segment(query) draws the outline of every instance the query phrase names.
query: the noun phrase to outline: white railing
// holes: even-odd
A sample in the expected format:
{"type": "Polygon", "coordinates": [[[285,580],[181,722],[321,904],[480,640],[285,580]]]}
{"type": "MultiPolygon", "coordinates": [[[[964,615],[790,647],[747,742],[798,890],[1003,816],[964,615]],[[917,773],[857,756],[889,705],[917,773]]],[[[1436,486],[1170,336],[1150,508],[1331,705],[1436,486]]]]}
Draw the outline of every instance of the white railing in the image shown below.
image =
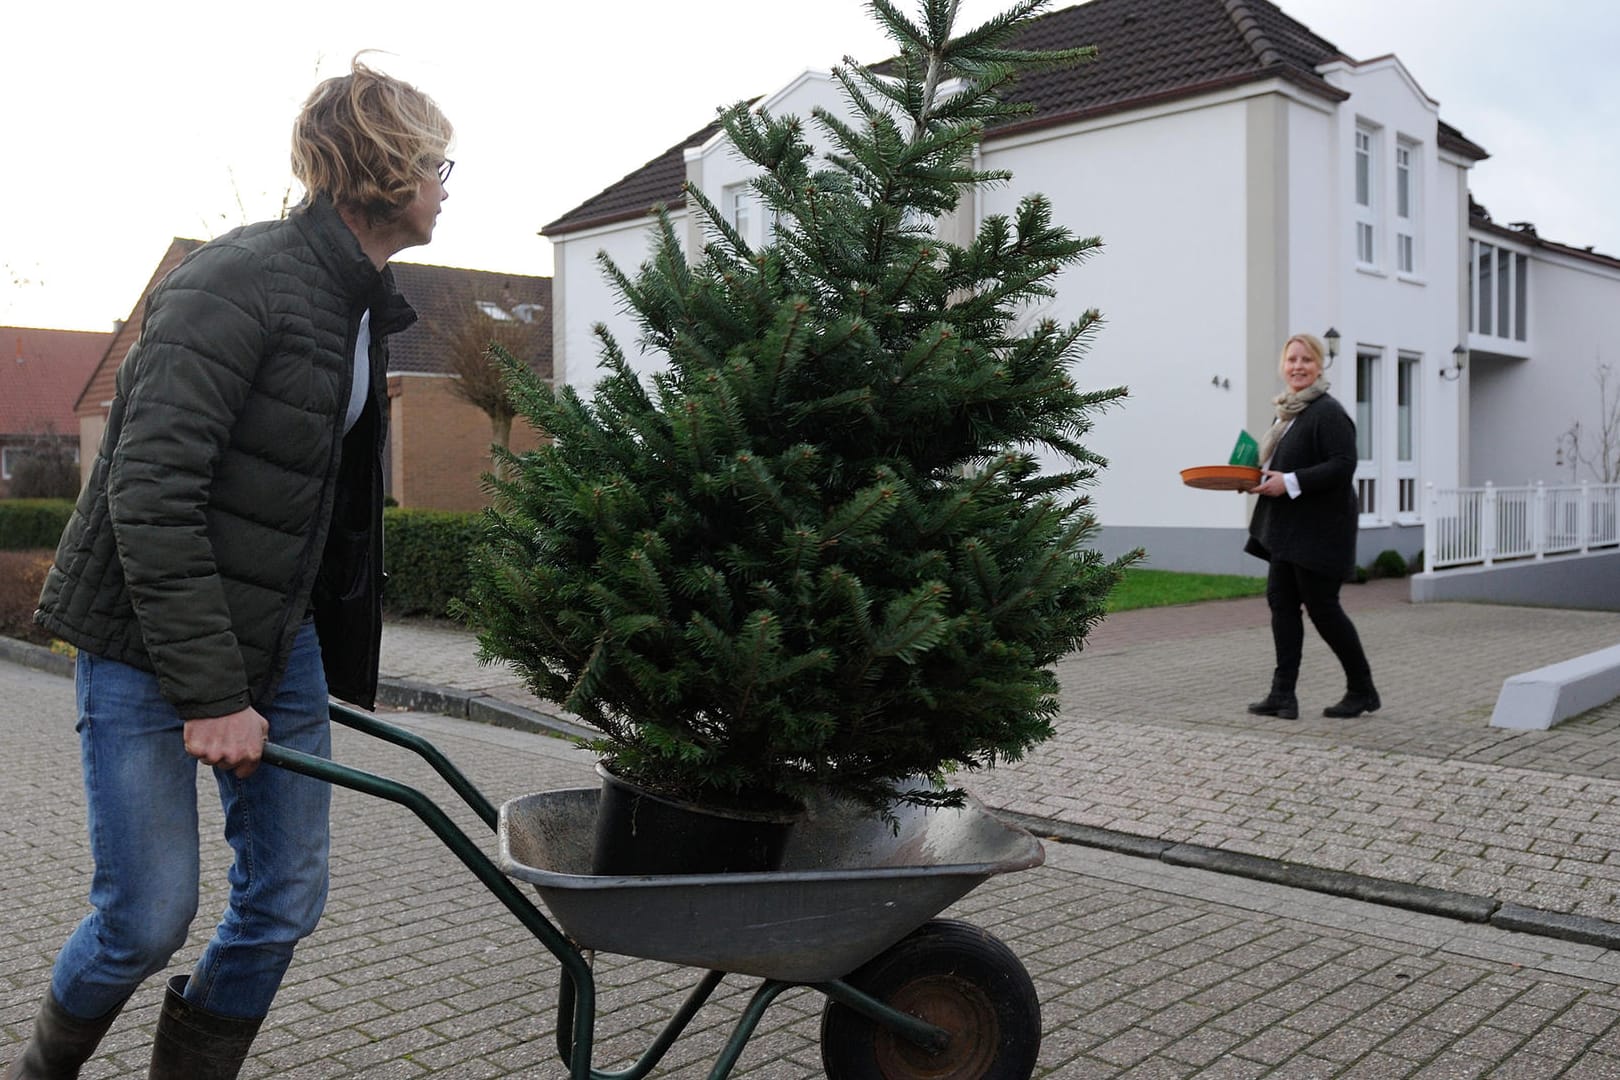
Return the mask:
{"type": "Polygon", "coordinates": [[[1502,560],[1541,559],[1548,555],[1575,553],[1620,545],[1620,484],[1537,485],[1530,486],[1439,489],[1427,484],[1424,565],[1427,570],[1470,564],[1490,565],[1502,560]]]}

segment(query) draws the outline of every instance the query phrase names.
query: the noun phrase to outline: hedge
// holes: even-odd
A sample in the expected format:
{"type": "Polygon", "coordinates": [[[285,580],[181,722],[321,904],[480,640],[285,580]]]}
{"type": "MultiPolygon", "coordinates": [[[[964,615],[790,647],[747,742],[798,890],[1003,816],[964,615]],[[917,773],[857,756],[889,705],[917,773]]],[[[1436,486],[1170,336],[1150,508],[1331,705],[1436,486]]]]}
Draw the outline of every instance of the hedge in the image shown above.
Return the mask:
{"type": "Polygon", "coordinates": [[[389,575],[384,594],[384,610],[393,615],[426,615],[446,618],[450,601],[466,594],[468,583],[466,557],[481,536],[480,514],[389,508],[384,510],[385,546],[385,569],[389,575]]]}
{"type": "Polygon", "coordinates": [[[0,636],[19,638],[41,644],[49,643],[50,637],[32,621],[46,575],[52,564],[53,550],[40,548],[32,550],[0,550],[0,636]]]}
{"type": "MultiPolygon", "coordinates": [[[[480,536],[479,514],[387,508],[384,512],[385,568],[389,576],[383,603],[389,614],[447,617],[450,599],[464,595],[467,588],[466,556],[480,536]]],[[[71,514],[74,503],[67,500],[0,500],[0,551],[44,552],[46,565],[71,514]]],[[[31,580],[17,587],[38,596],[38,584],[31,580]]]]}
{"type": "Polygon", "coordinates": [[[0,499],[0,550],[20,550],[47,549],[54,551],[73,510],[74,501],[69,499],[0,499]]]}

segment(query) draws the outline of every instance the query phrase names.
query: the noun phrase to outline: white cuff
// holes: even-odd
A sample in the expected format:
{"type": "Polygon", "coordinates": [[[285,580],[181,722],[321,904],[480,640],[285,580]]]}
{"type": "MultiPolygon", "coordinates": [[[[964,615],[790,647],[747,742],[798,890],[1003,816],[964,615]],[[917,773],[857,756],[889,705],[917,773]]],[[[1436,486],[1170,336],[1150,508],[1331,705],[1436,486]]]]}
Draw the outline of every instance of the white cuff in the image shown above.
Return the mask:
{"type": "Polygon", "coordinates": [[[1290,498],[1297,499],[1301,494],[1301,490],[1295,473],[1290,472],[1283,474],[1283,480],[1288,494],[1290,498]]]}

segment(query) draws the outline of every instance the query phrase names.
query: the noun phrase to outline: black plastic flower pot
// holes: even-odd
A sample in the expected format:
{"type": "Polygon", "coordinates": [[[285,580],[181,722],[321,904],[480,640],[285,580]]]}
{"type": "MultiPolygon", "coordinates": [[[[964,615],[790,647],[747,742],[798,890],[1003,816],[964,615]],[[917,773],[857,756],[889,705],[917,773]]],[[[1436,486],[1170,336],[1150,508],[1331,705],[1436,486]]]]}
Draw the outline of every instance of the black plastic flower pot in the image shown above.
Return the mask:
{"type": "Polygon", "coordinates": [[[620,778],[600,764],[596,768],[603,782],[598,808],[593,855],[593,873],[603,876],[626,876],[765,872],[779,868],[790,831],[799,814],[785,811],[752,811],[704,806],[655,794],[620,778]]]}

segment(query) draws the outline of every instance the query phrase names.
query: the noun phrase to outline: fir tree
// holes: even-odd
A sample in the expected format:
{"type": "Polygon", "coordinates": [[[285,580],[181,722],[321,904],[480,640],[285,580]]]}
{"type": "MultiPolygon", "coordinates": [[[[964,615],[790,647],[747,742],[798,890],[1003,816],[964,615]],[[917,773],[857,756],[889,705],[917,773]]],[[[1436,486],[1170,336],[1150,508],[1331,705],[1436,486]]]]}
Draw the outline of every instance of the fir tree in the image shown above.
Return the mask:
{"type": "Polygon", "coordinates": [[[972,168],[972,153],[986,126],[1025,111],[1000,96],[1020,71],[1087,60],[1090,49],[1030,54],[1008,46],[1046,2],[1026,0],[974,31],[953,37],[954,1],[924,0],[916,22],[883,0],[868,4],[900,49],[879,71],[851,63],[836,71],[854,122],[818,110],[812,118],[832,148],[818,159],[799,120],[733,106],[721,119],[735,149],[762,171],[754,186],[776,224],[769,244],[752,248],[695,187],[684,194],[709,231],[700,259],[689,262],[668,216],[661,216],[651,257],[633,276],[601,261],[668,369],[643,383],[605,328],[597,329],[606,375],[590,397],[548,387],[521,364],[507,365],[516,408],[554,443],[504,460],[465,612],[479,633],[483,658],[510,662],[540,697],[560,703],[605,734],[594,745],[618,774],[698,802],[830,788],[881,808],[893,799],[951,803],[950,773],[1016,758],[1052,733],[1058,689],[1050,664],[1080,646],[1129,558],[1109,562],[1088,547],[1097,526],[1080,491],[1104,463],[1081,442],[1096,412],[1123,397],[1124,389],[1080,390],[1071,371],[1099,322],[1093,310],[1067,326],[1047,319],[1019,328],[1030,305],[1052,295],[1056,276],[1100,246],[1054,224],[1047,200],[1030,195],[1011,217],[989,217],[967,246],[942,241],[935,225],[972,187],[1008,178],[972,168]],[[1034,450],[1054,450],[1072,464],[1064,471],[1041,471],[1034,450]]]}

